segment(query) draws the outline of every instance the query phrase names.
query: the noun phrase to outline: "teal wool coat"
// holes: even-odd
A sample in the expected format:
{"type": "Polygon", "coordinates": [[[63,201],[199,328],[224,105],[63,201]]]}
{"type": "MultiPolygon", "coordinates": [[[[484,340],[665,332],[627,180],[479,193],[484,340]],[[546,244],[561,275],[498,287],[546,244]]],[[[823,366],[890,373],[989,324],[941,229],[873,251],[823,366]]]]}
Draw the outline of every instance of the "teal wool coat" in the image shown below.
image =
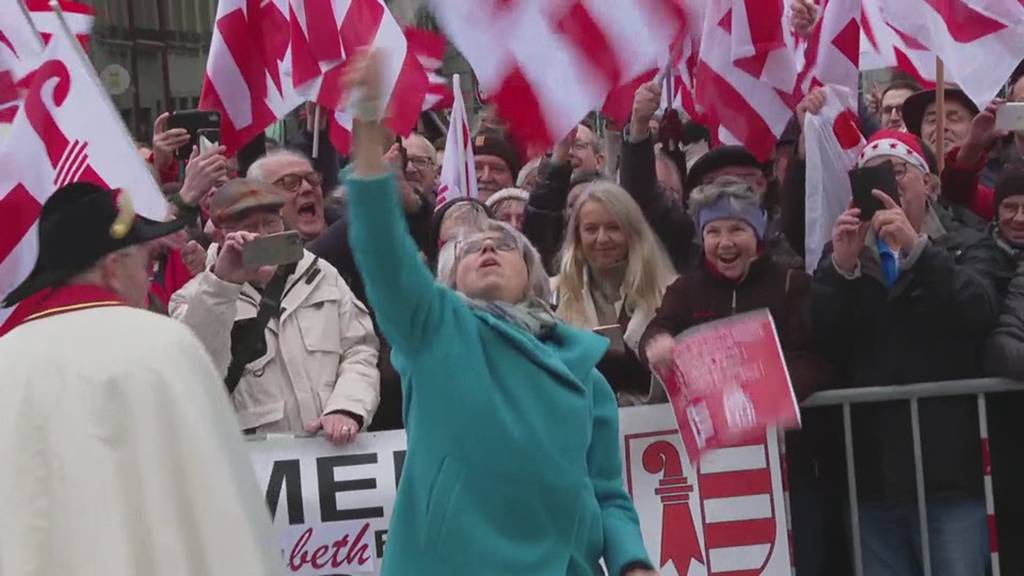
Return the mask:
{"type": "Polygon", "coordinates": [[[648,562],[634,506],[623,487],[618,439],[618,411],[611,388],[594,367],[606,349],[605,339],[560,324],[544,342],[518,328],[468,306],[458,294],[435,283],[408,234],[393,180],[387,178],[348,181],[350,243],[382,332],[394,348],[393,361],[402,378],[408,451],[397,495],[383,565],[383,576],[578,576],[602,574],[598,562],[603,557],[611,575],[617,576],[627,563],[648,562]]]}

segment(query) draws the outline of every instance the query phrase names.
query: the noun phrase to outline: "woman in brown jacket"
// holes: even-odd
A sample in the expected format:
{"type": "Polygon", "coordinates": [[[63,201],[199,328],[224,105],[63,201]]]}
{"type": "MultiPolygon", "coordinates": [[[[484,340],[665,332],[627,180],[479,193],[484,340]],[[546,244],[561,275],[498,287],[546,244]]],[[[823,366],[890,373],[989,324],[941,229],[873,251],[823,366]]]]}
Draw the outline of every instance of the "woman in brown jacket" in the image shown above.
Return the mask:
{"type": "Polygon", "coordinates": [[[754,192],[744,180],[723,176],[713,183],[695,189],[690,198],[691,212],[700,229],[703,246],[703,264],[684,274],[669,287],[656,314],[641,339],[640,347],[648,364],[657,366],[670,363],[674,337],[693,326],[736,314],[766,308],[770,310],[775,323],[797,397],[802,400],[819,388],[829,372],[826,364],[810,352],[803,310],[810,288],[810,277],[801,270],[787,269],[777,264],[765,253],[763,240],[767,224],[767,217],[754,192]]]}

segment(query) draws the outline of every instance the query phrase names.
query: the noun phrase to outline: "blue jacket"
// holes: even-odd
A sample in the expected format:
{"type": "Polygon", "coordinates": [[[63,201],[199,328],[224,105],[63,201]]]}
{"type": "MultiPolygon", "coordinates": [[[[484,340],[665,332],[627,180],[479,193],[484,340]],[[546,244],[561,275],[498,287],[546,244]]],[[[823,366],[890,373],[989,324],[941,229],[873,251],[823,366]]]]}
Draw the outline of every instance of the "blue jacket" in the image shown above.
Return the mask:
{"type": "Polygon", "coordinates": [[[577,576],[602,574],[598,562],[603,557],[612,576],[634,562],[648,563],[634,506],[623,487],[618,435],[618,411],[611,388],[595,368],[608,343],[598,336],[559,324],[544,342],[518,328],[468,306],[458,294],[435,283],[408,234],[393,181],[388,177],[371,180],[348,179],[351,246],[382,332],[394,348],[394,363],[402,377],[408,450],[391,522],[382,575],[387,576],[448,576],[458,574],[509,576],[577,576]]]}

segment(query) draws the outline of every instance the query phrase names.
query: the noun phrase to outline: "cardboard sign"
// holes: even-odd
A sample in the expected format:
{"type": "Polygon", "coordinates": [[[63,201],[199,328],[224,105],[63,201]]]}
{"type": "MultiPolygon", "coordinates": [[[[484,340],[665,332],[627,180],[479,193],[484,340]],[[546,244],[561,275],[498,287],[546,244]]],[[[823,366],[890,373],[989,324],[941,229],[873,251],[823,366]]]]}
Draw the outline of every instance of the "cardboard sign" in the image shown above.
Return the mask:
{"type": "MultiPolygon", "coordinates": [[[[791,576],[779,449],[774,430],[765,431],[751,444],[706,453],[698,466],[687,458],[670,405],[658,405],[620,409],[620,430],[624,469],[624,482],[636,506],[649,556],[663,576],[709,576],[737,570],[761,576],[791,576]]],[[[247,443],[258,480],[273,516],[286,574],[297,576],[320,576],[328,574],[379,574],[386,544],[389,521],[406,452],[404,431],[361,434],[353,444],[338,449],[322,438],[275,438],[247,443]]]]}
{"type": "Polygon", "coordinates": [[[695,460],[706,450],[747,444],[758,439],[767,426],[799,427],[799,409],[771,315],[767,308],[703,324],[686,331],[678,337],[673,353],[674,371],[660,375],[675,411],[680,431],[690,459],[695,460]]]}

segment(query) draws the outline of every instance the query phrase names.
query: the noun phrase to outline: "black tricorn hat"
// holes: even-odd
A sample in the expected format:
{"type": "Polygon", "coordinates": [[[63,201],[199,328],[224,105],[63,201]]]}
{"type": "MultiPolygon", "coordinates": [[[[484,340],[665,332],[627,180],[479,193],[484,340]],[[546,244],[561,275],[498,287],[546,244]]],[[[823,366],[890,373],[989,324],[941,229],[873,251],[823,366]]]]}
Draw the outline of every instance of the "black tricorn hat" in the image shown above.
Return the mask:
{"type": "Polygon", "coordinates": [[[135,215],[127,193],[109,190],[92,183],[79,182],[66,185],[57,190],[47,199],[42,208],[38,228],[39,249],[36,263],[28,278],[7,295],[2,305],[8,307],[45,288],[56,286],[87,270],[104,256],[123,248],[166,236],[184,228],[186,221],[157,222],[135,215]]]}

